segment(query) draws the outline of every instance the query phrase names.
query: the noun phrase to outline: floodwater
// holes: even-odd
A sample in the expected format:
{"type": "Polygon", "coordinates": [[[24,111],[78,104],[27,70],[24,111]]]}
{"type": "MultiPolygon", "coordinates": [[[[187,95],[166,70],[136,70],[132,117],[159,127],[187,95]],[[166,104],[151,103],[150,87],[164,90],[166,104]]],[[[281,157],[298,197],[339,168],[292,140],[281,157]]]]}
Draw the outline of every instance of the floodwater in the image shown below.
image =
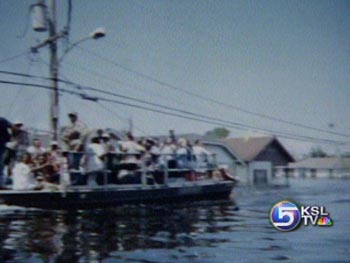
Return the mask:
{"type": "Polygon", "coordinates": [[[157,206],[125,206],[114,209],[70,212],[62,211],[50,211],[0,206],[0,262],[139,262],[143,263],[160,262],[215,262],[219,263],[238,262],[350,262],[350,180],[310,179],[291,180],[291,186],[287,188],[269,188],[261,189],[242,187],[235,188],[231,201],[219,201],[182,203],[157,206]],[[334,223],[332,227],[304,226],[292,232],[279,232],[272,227],[269,221],[269,210],[274,203],[287,198],[304,205],[324,205],[334,223]]]}

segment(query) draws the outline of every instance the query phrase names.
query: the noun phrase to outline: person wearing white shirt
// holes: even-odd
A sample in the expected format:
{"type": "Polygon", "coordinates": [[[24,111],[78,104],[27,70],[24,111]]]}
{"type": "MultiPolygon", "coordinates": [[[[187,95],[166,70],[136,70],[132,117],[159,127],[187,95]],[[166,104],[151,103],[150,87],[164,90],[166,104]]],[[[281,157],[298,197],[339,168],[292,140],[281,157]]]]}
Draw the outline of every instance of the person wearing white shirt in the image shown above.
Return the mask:
{"type": "Polygon", "coordinates": [[[67,115],[69,116],[70,122],[71,122],[69,126],[67,126],[63,133],[63,138],[62,138],[66,145],[65,145],[69,150],[74,151],[80,151],[84,144],[87,136],[88,130],[86,125],[83,122],[82,123],[78,117],[78,113],[76,112],[72,112],[67,115]]]}
{"type": "Polygon", "coordinates": [[[88,176],[88,182],[91,186],[96,184],[95,178],[96,180],[97,175],[103,171],[104,165],[103,161],[103,157],[105,153],[103,146],[99,143],[99,138],[97,137],[93,137],[90,144],[86,147],[85,154],[85,171],[88,176]]]}
{"type": "Polygon", "coordinates": [[[160,149],[160,158],[161,156],[160,160],[159,158],[160,164],[165,165],[166,163],[169,167],[169,163],[171,163],[175,161],[174,157],[175,157],[174,155],[176,151],[176,147],[172,142],[170,138],[167,138],[164,143],[164,144],[160,149]]]}
{"type": "Polygon", "coordinates": [[[13,181],[12,186],[13,190],[34,190],[37,185],[36,181],[33,174],[30,164],[31,163],[30,154],[28,153],[24,153],[20,162],[16,163],[12,171],[12,179],[13,181]]]}
{"type": "Polygon", "coordinates": [[[85,153],[85,169],[86,173],[89,173],[103,170],[103,160],[102,160],[104,153],[105,153],[102,145],[98,142],[98,138],[92,138],[91,142],[87,147],[85,153]]]}
{"type": "Polygon", "coordinates": [[[206,150],[200,140],[197,140],[196,139],[195,144],[192,148],[194,156],[196,157],[197,167],[202,167],[202,168],[207,166],[208,158],[211,154],[207,149],[206,150]]]}
{"type": "Polygon", "coordinates": [[[136,156],[140,154],[145,152],[146,150],[145,148],[136,142],[134,140],[133,134],[129,133],[127,135],[127,141],[123,142],[122,145],[122,150],[127,154],[123,161],[123,162],[130,163],[137,163],[137,159],[136,156]]]}
{"type": "Polygon", "coordinates": [[[26,151],[31,154],[31,156],[33,159],[37,159],[39,155],[41,155],[46,152],[46,150],[43,146],[42,148],[41,142],[38,138],[34,138],[33,143],[33,145],[29,146],[26,151]]]}

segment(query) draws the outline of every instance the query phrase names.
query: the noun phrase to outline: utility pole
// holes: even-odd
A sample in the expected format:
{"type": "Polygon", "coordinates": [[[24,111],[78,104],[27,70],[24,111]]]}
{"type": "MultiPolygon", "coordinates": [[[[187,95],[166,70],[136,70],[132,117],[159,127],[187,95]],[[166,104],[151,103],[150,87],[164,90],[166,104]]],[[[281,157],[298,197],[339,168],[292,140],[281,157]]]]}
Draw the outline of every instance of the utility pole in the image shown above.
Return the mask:
{"type": "Polygon", "coordinates": [[[52,90],[50,98],[51,103],[50,104],[50,119],[51,127],[53,134],[53,140],[58,140],[58,136],[59,118],[58,119],[59,113],[59,103],[58,80],[58,68],[57,45],[57,39],[55,39],[56,35],[56,0],[50,0],[49,3],[50,12],[49,27],[49,39],[53,39],[50,43],[50,72],[53,90],[52,90]]]}
{"type": "MultiPolygon", "coordinates": [[[[89,39],[100,39],[106,35],[105,28],[96,28],[90,35],[83,38],[67,47],[60,59],[58,57],[57,42],[60,38],[67,37],[69,32],[70,18],[70,14],[68,19],[67,26],[61,31],[57,33],[56,24],[56,0],[48,0],[48,8],[46,5],[44,0],[38,0],[38,3],[30,6],[34,16],[33,25],[33,29],[38,32],[46,32],[47,28],[46,25],[48,25],[48,29],[49,37],[45,40],[30,49],[33,53],[37,53],[40,48],[47,46],[49,46],[50,54],[50,63],[49,67],[52,89],[50,96],[50,123],[52,135],[52,139],[57,141],[59,138],[59,91],[58,83],[59,65],[65,55],[73,48],[79,44],[89,39]]],[[[69,12],[71,12],[71,1],[69,1],[69,12]]]]}

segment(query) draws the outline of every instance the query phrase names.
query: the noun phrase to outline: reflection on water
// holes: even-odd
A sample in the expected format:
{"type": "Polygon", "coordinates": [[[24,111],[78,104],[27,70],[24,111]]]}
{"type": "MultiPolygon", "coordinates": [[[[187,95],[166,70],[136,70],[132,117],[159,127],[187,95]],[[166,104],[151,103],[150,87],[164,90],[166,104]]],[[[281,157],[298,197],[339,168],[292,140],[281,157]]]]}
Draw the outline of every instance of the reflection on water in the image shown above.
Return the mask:
{"type": "Polygon", "coordinates": [[[205,233],[232,232],[234,228],[242,223],[241,219],[235,218],[236,208],[233,201],[222,201],[218,202],[184,203],[180,205],[156,206],[124,206],[119,208],[100,210],[71,212],[15,209],[0,216],[1,245],[2,249],[1,253],[4,260],[27,260],[34,256],[46,261],[54,260],[56,262],[78,262],[81,257],[88,262],[93,261],[100,261],[119,251],[128,251],[140,249],[153,249],[162,248],[171,249],[178,248],[183,251],[190,246],[215,247],[216,243],[227,242],[225,238],[210,236],[198,236],[198,234],[205,233]]]}
{"type": "Polygon", "coordinates": [[[350,181],[327,182],[304,181],[304,183],[296,182],[290,188],[276,189],[258,189],[238,188],[233,199],[229,201],[197,202],[174,204],[158,206],[124,206],[119,208],[72,212],[36,210],[2,206],[0,210],[0,262],[195,262],[257,262],[270,261],[345,262],[350,251],[347,247],[350,240],[349,231],[341,228],[350,214],[344,207],[349,207],[350,199],[349,191],[350,181]],[[322,229],[315,227],[303,227],[291,233],[281,233],[272,228],[268,220],[268,212],[273,203],[284,198],[292,198],[302,203],[326,205],[335,223],[332,228],[322,229]],[[330,248],[332,252],[326,251],[325,247],[330,248]]]}

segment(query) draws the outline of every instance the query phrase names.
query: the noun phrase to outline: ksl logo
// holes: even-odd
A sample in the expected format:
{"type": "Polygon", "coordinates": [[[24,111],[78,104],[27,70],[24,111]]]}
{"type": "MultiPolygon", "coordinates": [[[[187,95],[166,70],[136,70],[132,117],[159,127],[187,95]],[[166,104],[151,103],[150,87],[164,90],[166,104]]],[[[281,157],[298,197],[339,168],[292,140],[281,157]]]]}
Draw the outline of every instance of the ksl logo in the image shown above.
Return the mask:
{"type": "Polygon", "coordinates": [[[300,206],[300,208],[294,203],[288,200],[284,200],[277,203],[271,208],[270,213],[270,220],[272,224],[277,230],[284,231],[291,231],[299,227],[302,222],[304,226],[312,225],[315,226],[330,226],[334,224],[326,211],[325,207],[321,206],[300,206]]]}
{"type": "Polygon", "coordinates": [[[329,217],[329,213],[327,213],[325,207],[321,206],[301,206],[300,213],[301,211],[301,217],[303,220],[304,225],[306,226],[310,224],[315,226],[316,225],[327,225],[331,224],[331,220],[329,217]],[[327,221],[328,222],[323,222],[323,221],[327,221]]]}

